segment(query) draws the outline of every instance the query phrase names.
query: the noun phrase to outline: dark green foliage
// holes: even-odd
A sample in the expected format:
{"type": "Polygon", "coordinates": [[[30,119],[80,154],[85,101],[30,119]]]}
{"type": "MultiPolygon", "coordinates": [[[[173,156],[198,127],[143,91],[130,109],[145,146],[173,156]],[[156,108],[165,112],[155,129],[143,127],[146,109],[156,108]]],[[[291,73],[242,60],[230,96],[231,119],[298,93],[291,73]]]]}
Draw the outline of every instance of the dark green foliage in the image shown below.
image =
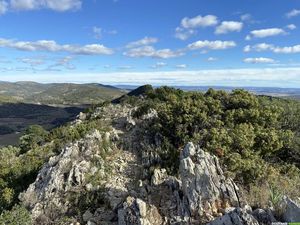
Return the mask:
{"type": "Polygon", "coordinates": [[[24,134],[20,139],[20,143],[21,153],[24,153],[28,151],[44,144],[48,134],[48,130],[47,132],[42,126],[38,125],[31,125],[33,126],[29,126],[25,131],[24,134]]]}
{"type": "Polygon", "coordinates": [[[119,98],[113,100],[112,103],[126,103],[124,102],[131,104],[135,104],[135,102],[139,100],[139,97],[144,96],[153,91],[153,87],[150,85],[144,85],[135,89],[124,95],[119,98]]]}
{"type": "Polygon", "coordinates": [[[283,160],[282,163],[299,164],[299,158],[293,157],[289,157],[289,161],[280,155],[287,152],[299,152],[299,145],[300,141],[297,129],[300,127],[295,125],[292,120],[299,124],[300,112],[300,103],[294,101],[255,96],[246,91],[239,89],[230,93],[209,89],[205,94],[193,92],[186,92],[172,88],[166,87],[162,87],[147,93],[147,97],[139,107],[134,116],[139,117],[148,112],[150,108],[156,109],[158,113],[158,117],[152,123],[149,129],[154,142],[155,138],[160,137],[161,146],[157,146],[157,152],[161,158],[161,166],[166,167],[172,172],[176,174],[178,168],[180,149],[189,141],[193,141],[197,143],[205,150],[220,156],[222,161],[226,166],[228,172],[235,176],[238,181],[245,183],[249,183],[261,178],[265,175],[264,168],[271,164],[275,165],[283,160]],[[289,119],[289,114],[293,115],[289,119]]]}
{"type": "Polygon", "coordinates": [[[17,205],[13,207],[12,210],[8,211],[4,211],[0,216],[0,225],[30,225],[32,224],[31,221],[30,213],[22,206],[17,205]]]}

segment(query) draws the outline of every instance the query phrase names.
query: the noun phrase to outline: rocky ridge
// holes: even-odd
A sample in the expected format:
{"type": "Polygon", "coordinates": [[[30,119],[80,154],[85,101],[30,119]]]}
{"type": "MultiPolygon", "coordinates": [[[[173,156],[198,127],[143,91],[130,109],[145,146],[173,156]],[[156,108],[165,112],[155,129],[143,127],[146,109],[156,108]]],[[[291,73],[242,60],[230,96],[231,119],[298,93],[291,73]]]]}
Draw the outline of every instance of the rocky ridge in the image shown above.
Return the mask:
{"type": "MultiPolygon", "coordinates": [[[[93,202],[83,208],[81,214],[70,221],[61,224],[82,224],[97,225],[103,224],[134,225],[185,224],[236,225],[245,224],[249,225],[264,224],[269,224],[276,221],[272,209],[268,210],[258,209],[252,211],[251,207],[240,201],[241,197],[238,186],[230,178],[226,178],[217,157],[205,152],[192,143],[187,143],[181,153],[178,176],[169,176],[164,168],[156,168],[149,172],[149,165],[158,158],[151,150],[152,146],[142,132],[147,123],[157,116],[156,112],[152,110],[141,118],[137,119],[132,117],[135,108],[111,104],[104,107],[98,108],[89,116],[83,114],[73,123],[78,123],[89,118],[100,118],[108,123],[110,132],[102,133],[95,130],[82,139],[65,147],[59,155],[51,158],[44,166],[39,173],[36,180],[20,198],[25,206],[30,210],[35,224],[50,224],[53,220],[67,216],[71,217],[74,209],[74,205],[78,205],[78,199],[74,202],[68,195],[72,195],[79,198],[83,192],[96,194],[101,197],[101,201],[93,202]]],[[[282,202],[283,216],[283,220],[291,222],[298,219],[299,206],[287,198],[282,202]]]]}

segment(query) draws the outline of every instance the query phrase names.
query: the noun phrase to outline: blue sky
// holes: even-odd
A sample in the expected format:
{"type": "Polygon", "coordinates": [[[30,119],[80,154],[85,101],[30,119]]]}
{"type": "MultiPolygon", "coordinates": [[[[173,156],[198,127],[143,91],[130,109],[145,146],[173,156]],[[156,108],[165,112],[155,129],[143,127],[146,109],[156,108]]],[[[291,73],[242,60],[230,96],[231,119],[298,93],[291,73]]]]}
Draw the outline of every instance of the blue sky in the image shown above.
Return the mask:
{"type": "Polygon", "coordinates": [[[12,81],[27,80],[42,82],[75,82],[80,83],[95,82],[109,84],[127,84],[138,85],[143,83],[174,85],[200,85],[255,86],[300,87],[300,0],[294,0],[180,0],[153,0],[149,1],[131,0],[0,0],[0,80],[12,81]]]}

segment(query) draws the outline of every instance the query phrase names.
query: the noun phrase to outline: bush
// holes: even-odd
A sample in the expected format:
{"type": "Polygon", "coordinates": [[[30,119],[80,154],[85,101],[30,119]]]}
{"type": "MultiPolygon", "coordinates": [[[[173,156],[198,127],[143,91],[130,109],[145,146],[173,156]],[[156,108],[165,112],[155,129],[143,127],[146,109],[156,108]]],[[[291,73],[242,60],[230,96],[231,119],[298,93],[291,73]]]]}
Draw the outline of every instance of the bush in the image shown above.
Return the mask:
{"type": "Polygon", "coordinates": [[[32,224],[30,214],[23,206],[17,205],[13,207],[11,211],[4,211],[0,216],[0,225],[30,225],[32,224]]]}
{"type": "MultiPolygon", "coordinates": [[[[156,161],[153,166],[161,166],[176,175],[178,170],[180,149],[189,141],[195,142],[205,150],[219,156],[226,169],[226,173],[232,175],[236,181],[247,186],[254,184],[267,176],[266,168],[274,166],[281,176],[285,176],[283,171],[276,167],[283,164],[291,166],[296,165],[300,166],[300,119],[300,103],[279,99],[253,95],[246,91],[239,89],[230,93],[209,89],[205,94],[194,92],[187,92],[167,87],[162,87],[148,92],[145,98],[136,111],[135,116],[140,117],[152,108],[157,111],[158,117],[153,120],[147,132],[152,138],[153,143],[161,143],[153,150],[161,159],[156,161]],[[292,113],[291,119],[288,114],[292,113]],[[298,126],[293,124],[293,120],[298,126]]],[[[288,177],[296,177],[295,174],[288,177]]]]}

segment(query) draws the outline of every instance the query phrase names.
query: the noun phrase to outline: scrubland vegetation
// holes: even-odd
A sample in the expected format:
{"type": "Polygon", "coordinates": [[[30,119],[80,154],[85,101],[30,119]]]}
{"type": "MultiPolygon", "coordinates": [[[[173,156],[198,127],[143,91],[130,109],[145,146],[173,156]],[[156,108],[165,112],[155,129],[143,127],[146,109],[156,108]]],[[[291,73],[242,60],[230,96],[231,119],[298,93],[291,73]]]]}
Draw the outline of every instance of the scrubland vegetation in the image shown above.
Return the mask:
{"type": "MultiPolygon", "coordinates": [[[[178,169],[180,151],[189,140],[195,142],[203,149],[219,157],[227,176],[232,178],[246,194],[248,202],[254,207],[276,206],[279,197],[286,194],[295,199],[299,198],[300,180],[300,102],[293,100],[289,100],[264,96],[255,96],[243,90],[236,90],[230,93],[210,89],[206,93],[192,92],[187,92],[167,87],[163,87],[156,89],[146,86],[142,92],[144,97],[129,96],[119,99],[120,104],[130,104],[137,107],[134,117],[139,118],[151,109],[155,109],[158,115],[144,132],[151,137],[154,146],[153,150],[160,156],[160,160],[151,166],[167,168],[168,173],[176,176],[178,169]]],[[[18,205],[18,195],[25,190],[35,179],[38,172],[46,161],[52,156],[58,154],[65,144],[79,139],[91,130],[96,128],[100,130],[106,127],[100,119],[88,119],[77,125],[67,125],[48,131],[39,126],[31,126],[20,139],[20,145],[16,147],[7,146],[0,150],[0,224],[5,224],[5,221],[19,220],[13,224],[29,224],[29,215],[25,208],[18,205]]],[[[94,111],[92,108],[86,112],[94,111]]]]}

